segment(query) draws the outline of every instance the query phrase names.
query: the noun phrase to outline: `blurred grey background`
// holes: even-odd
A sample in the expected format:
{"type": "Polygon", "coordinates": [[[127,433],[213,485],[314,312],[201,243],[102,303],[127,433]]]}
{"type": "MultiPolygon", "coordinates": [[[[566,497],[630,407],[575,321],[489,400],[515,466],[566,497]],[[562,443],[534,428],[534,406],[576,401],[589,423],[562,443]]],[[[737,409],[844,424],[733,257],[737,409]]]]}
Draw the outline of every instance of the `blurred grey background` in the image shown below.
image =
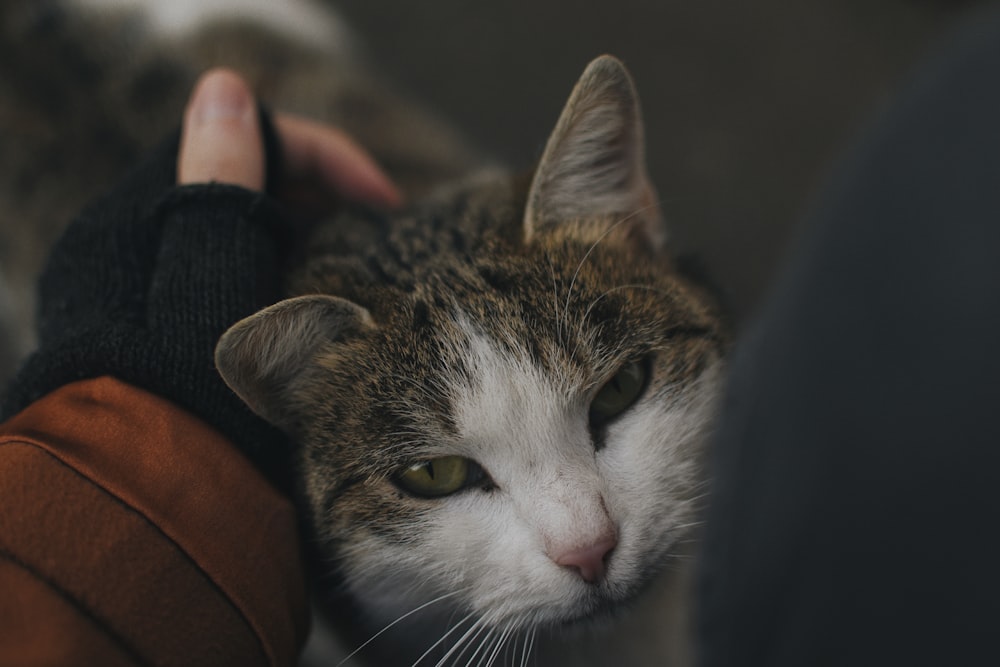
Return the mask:
{"type": "Polygon", "coordinates": [[[905,80],[909,70],[968,12],[980,3],[901,0],[700,0],[588,0],[571,3],[552,0],[373,2],[369,0],[337,0],[333,3],[356,31],[369,58],[394,83],[454,121],[486,150],[513,165],[527,165],[536,158],[575,80],[592,57],[609,52],[623,59],[635,77],[646,117],[649,165],[679,250],[698,254],[728,298],[737,322],[752,313],[804,210],[837,158],[905,80]]]}

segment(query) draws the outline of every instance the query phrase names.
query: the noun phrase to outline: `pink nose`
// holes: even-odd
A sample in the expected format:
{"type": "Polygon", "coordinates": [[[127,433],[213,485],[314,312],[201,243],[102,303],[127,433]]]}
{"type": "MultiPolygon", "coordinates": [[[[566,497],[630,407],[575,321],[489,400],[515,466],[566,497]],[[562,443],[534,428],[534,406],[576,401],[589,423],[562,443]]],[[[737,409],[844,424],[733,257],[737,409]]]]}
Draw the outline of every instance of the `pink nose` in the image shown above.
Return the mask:
{"type": "Polygon", "coordinates": [[[576,571],[583,580],[589,583],[596,583],[604,577],[608,556],[617,544],[615,537],[611,536],[602,539],[595,543],[581,548],[573,548],[551,558],[557,564],[576,571]]]}

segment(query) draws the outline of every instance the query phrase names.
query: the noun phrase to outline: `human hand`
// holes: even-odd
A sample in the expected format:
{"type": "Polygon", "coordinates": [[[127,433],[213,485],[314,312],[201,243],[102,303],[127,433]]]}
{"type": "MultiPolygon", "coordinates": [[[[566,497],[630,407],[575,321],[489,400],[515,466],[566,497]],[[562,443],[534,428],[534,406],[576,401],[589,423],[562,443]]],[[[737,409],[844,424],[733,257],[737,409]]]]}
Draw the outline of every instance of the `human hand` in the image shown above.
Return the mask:
{"type": "MultiPolygon", "coordinates": [[[[186,109],[177,167],[177,183],[184,184],[216,182],[231,184],[258,191],[264,189],[266,179],[264,150],[257,105],[247,85],[237,74],[225,69],[212,69],[199,79],[186,109]]],[[[289,114],[275,113],[273,120],[281,146],[284,171],[277,195],[293,205],[315,206],[331,199],[330,195],[392,209],[402,202],[401,194],[370,156],[348,136],[335,128],[289,114]]]]}
{"type": "Polygon", "coordinates": [[[261,116],[249,89],[238,76],[226,71],[211,71],[201,79],[186,110],[182,137],[165,142],[110,192],[89,206],[72,222],[53,249],[39,285],[39,346],[11,385],[2,411],[8,416],[52,390],[74,381],[109,375],[173,401],[222,432],[282,488],[288,453],[284,437],[250,412],[225,385],[213,366],[215,342],[233,323],[282,298],[282,251],[295,231],[287,221],[288,204],[309,203],[334,195],[384,207],[400,203],[399,193],[364,151],[336,130],[292,116],[261,116]],[[266,172],[268,151],[277,144],[282,152],[278,179],[266,172]],[[288,195],[278,207],[272,195],[288,195]]]}

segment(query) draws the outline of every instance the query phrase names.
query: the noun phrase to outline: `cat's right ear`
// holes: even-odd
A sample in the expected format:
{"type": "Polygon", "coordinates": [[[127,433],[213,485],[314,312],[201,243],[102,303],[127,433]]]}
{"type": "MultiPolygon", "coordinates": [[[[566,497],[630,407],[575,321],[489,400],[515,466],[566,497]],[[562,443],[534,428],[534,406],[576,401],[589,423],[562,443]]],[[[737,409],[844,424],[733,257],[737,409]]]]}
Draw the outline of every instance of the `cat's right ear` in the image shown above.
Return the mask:
{"type": "Polygon", "coordinates": [[[286,429],[292,426],[287,423],[289,393],[296,379],[326,344],[343,341],[375,326],[368,311],[355,303],[341,298],[324,295],[309,295],[284,300],[238,322],[224,333],[215,348],[215,364],[224,381],[253,411],[274,425],[286,429]]]}
{"type": "Polygon", "coordinates": [[[535,173],[528,197],[524,223],[525,240],[530,242],[537,233],[553,233],[587,243],[615,239],[645,250],[660,249],[667,239],[656,194],[646,170],[644,150],[644,131],[638,96],[631,77],[623,64],[614,57],[605,55],[590,62],[573,90],[548,141],[535,173]]]}

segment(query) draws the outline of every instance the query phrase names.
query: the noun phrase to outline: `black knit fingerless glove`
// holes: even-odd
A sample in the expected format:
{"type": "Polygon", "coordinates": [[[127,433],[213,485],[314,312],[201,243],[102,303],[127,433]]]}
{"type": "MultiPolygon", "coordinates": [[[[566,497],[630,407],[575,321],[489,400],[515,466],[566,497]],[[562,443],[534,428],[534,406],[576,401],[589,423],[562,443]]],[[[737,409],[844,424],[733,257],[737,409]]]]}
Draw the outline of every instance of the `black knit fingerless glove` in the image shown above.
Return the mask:
{"type": "MultiPolygon", "coordinates": [[[[175,134],[109,195],[84,210],[54,247],[39,284],[39,349],[30,356],[8,389],[3,408],[4,419],[58,387],[77,380],[110,375],[167,398],[206,421],[233,441],[276,485],[284,489],[287,481],[287,446],[283,435],[250,412],[224,383],[214,368],[213,353],[218,338],[231,324],[280,298],[279,256],[286,235],[278,205],[266,194],[220,184],[175,186],[178,138],[175,134]]],[[[269,148],[275,145],[273,132],[265,119],[269,148]]]]}

